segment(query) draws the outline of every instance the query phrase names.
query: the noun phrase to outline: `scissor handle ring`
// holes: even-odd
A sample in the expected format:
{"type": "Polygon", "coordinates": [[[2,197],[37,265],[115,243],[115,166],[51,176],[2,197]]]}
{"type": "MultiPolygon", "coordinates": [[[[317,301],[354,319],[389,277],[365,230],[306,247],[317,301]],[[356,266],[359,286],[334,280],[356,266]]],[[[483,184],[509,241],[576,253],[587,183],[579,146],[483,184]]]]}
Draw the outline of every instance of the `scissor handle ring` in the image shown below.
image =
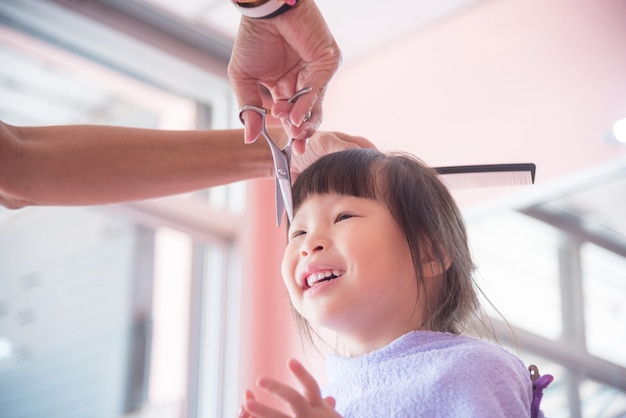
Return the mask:
{"type": "Polygon", "coordinates": [[[245,122],[243,118],[243,113],[248,110],[250,110],[254,111],[259,114],[260,114],[264,119],[266,115],[270,113],[270,109],[265,108],[260,106],[252,105],[245,105],[240,108],[239,114],[239,118],[241,122],[241,123],[245,125],[245,122]]]}

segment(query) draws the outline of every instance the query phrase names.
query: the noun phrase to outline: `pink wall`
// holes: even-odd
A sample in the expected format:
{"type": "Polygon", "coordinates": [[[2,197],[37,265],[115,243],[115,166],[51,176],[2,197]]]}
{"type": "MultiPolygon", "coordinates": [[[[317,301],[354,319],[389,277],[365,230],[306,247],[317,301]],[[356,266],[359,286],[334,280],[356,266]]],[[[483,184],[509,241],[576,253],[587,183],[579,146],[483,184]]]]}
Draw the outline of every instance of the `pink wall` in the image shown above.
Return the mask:
{"type": "Polygon", "coordinates": [[[249,187],[248,202],[250,216],[246,216],[248,223],[245,228],[243,251],[245,258],[243,262],[243,295],[242,318],[243,332],[241,344],[241,365],[242,397],[244,389],[252,389],[259,399],[274,403],[254,386],[258,377],[266,375],[285,381],[291,381],[286,365],[288,359],[296,354],[292,343],[296,340],[288,296],[281,277],[280,268],[286,237],[284,224],[279,230],[275,224],[274,180],[255,180],[249,187]]]}
{"type": "Polygon", "coordinates": [[[617,118],[626,116],[626,2],[619,0],[510,0],[506,1],[485,1],[448,19],[421,30],[372,54],[344,65],[333,80],[326,97],[323,129],[344,131],[369,137],[381,148],[414,152],[431,165],[513,162],[534,162],[538,165],[537,180],[541,182],[625,154],[626,148],[605,141],[605,134],[617,118]]]}

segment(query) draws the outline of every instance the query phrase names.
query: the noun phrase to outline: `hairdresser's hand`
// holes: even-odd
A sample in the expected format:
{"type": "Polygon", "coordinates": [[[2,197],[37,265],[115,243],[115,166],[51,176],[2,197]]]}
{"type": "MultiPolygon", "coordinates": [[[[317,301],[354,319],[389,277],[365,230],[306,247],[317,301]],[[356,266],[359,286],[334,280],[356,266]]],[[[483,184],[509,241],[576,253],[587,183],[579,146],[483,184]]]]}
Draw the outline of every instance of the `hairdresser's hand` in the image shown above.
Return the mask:
{"type": "MultiPolygon", "coordinates": [[[[255,105],[259,106],[263,104],[259,87],[260,83],[269,89],[275,103],[272,112],[283,120],[283,125],[289,134],[298,140],[294,145],[294,153],[302,153],[305,148],[305,139],[311,137],[322,121],[322,101],[327,84],[339,66],[341,59],[341,52],[319,10],[313,0],[305,0],[298,3],[296,7],[276,17],[267,19],[253,19],[242,16],[238,33],[229,64],[228,71],[239,105],[255,105]],[[312,91],[302,96],[293,104],[286,102],[294,93],[305,87],[312,87],[312,91]],[[310,111],[308,121],[304,121],[310,111]]],[[[254,142],[260,132],[261,117],[253,112],[245,112],[245,142],[254,142]]]]}
{"type": "MultiPolygon", "coordinates": [[[[295,418],[342,418],[335,410],[335,400],[331,397],[322,398],[319,386],[315,380],[298,361],[292,359],[288,365],[292,372],[301,384],[303,392],[302,394],[293,388],[269,378],[260,378],[257,383],[260,388],[288,403],[295,418]]],[[[257,401],[251,393],[247,391],[246,399],[242,408],[242,412],[238,417],[243,418],[254,417],[259,418],[288,418],[289,416],[257,401]]]]}

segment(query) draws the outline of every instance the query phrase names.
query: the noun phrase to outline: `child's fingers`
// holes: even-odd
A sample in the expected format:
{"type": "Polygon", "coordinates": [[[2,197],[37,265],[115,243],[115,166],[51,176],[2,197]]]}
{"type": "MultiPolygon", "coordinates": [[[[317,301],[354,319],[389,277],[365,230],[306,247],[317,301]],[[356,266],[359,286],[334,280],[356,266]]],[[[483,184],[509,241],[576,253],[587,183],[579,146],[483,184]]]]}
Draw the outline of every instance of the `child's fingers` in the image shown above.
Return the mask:
{"type": "Polygon", "coordinates": [[[247,412],[245,408],[245,404],[249,401],[255,399],[254,395],[250,390],[246,390],[244,394],[244,405],[241,406],[239,410],[237,418],[252,418],[252,416],[247,412]]]}
{"type": "Polygon", "coordinates": [[[244,407],[245,406],[241,406],[238,412],[237,418],[251,418],[251,415],[248,414],[244,407]]]}
{"type": "Polygon", "coordinates": [[[247,401],[251,399],[255,399],[253,392],[249,391],[251,390],[246,390],[244,394],[244,398],[246,402],[247,401]]]}
{"type": "Polygon", "coordinates": [[[316,406],[321,404],[323,400],[321,396],[321,390],[315,379],[300,362],[294,359],[290,359],[288,366],[301,385],[304,391],[304,395],[310,405],[316,406]]]}
{"type": "Polygon", "coordinates": [[[255,399],[251,399],[245,403],[245,409],[248,414],[246,417],[265,418],[290,418],[281,412],[261,403],[256,401],[255,399]]]}
{"type": "Polygon", "coordinates": [[[291,408],[296,414],[300,411],[303,411],[307,406],[307,400],[296,390],[288,385],[279,382],[270,378],[263,377],[258,380],[257,385],[268,392],[282,399],[289,404],[291,408]]]}
{"type": "MultiPolygon", "coordinates": [[[[288,365],[290,370],[298,380],[302,388],[303,393],[288,385],[267,377],[262,377],[257,381],[257,385],[262,389],[286,402],[296,417],[306,417],[315,415],[316,416],[339,416],[334,410],[336,402],[333,397],[322,398],[320,388],[315,379],[297,360],[291,359],[288,365]]],[[[286,418],[287,416],[282,413],[260,403],[253,399],[245,402],[245,408],[253,417],[272,418],[286,418]]]]}

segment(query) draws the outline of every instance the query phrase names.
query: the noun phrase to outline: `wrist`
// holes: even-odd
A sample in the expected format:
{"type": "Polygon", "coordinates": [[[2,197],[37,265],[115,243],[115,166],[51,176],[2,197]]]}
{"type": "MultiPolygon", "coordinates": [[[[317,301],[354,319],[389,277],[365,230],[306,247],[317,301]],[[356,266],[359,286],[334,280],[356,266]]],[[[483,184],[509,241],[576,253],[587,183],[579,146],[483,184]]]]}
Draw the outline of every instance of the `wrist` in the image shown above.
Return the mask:
{"type": "Polygon", "coordinates": [[[255,19],[266,19],[274,17],[284,13],[297,6],[300,0],[230,0],[241,14],[247,17],[255,19]]]}

